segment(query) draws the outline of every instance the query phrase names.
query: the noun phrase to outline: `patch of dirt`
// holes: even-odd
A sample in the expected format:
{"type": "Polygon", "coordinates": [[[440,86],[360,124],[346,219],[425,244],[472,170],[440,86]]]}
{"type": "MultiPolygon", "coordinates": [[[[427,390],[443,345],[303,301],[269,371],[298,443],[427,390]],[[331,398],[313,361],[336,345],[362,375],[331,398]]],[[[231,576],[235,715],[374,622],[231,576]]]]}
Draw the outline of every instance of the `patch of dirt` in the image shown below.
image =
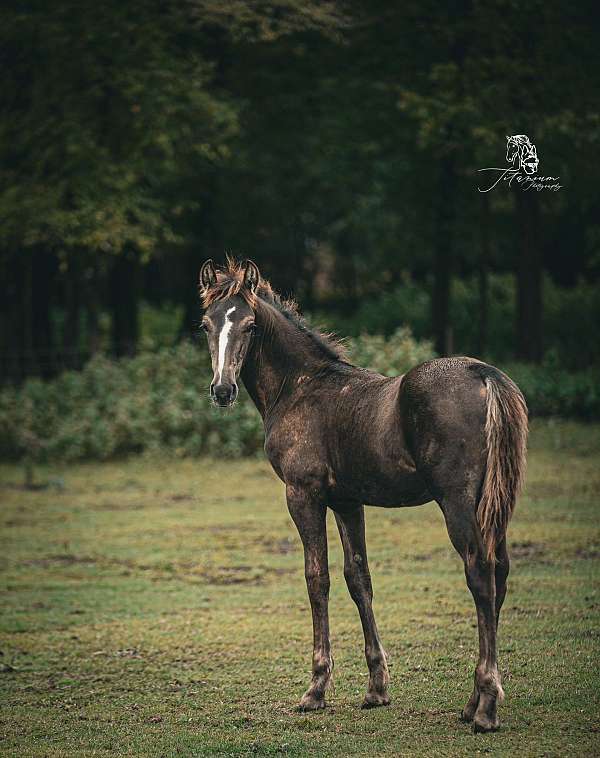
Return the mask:
{"type": "Polygon", "coordinates": [[[510,542],[508,545],[508,551],[511,559],[537,561],[546,554],[546,547],[542,544],[527,540],[521,541],[510,542]]]}
{"type": "Polygon", "coordinates": [[[600,545],[595,543],[591,543],[580,547],[575,550],[575,555],[577,558],[589,560],[600,558],[600,545]]]}
{"type": "Polygon", "coordinates": [[[292,573],[293,569],[276,568],[260,565],[218,566],[207,568],[192,562],[181,562],[155,565],[138,563],[132,560],[106,557],[82,556],[65,553],[24,561],[21,565],[48,568],[53,566],[64,567],[79,565],[95,565],[103,567],[119,567],[127,570],[121,574],[128,576],[137,572],[150,573],[152,581],[182,581],[190,583],[219,585],[224,586],[234,584],[262,584],[270,578],[285,574],[292,573]]]}
{"type": "Polygon", "coordinates": [[[266,577],[293,573],[293,569],[280,569],[262,566],[233,566],[229,567],[221,567],[214,570],[204,571],[198,575],[208,584],[224,586],[235,584],[251,584],[256,585],[265,583],[266,577]]]}
{"type": "Polygon", "coordinates": [[[126,649],[121,649],[116,651],[115,655],[118,657],[141,659],[143,657],[140,653],[137,648],[128,648],[126,649]]]}
{"type": "Polygon", "coordinates": [[[259,545],[261,549],[268,553],[275,554],[288,554],[301,549],[298,541],[290,537],[280,538],[275,538],[266,536],[256,538],[255,544],[259,545]]]}
{"type": "Polygon", "coordinates": [[[418,562],[425,562],[433,559],[448,551],[447,548],[437,548],[427,553],[421,553],[406,555],[405,559],[410,561],[410,560],[418,562]]]}
{"type": "Polygon", "coordinates": [[[538,500],[551,499],[559,497],[572,497],[574,490],[579,492],[589,490],[589,484],[569,481],[564,482],[556,481],[538,481],[527,484],[526,495],[531,499],[536,501],[538,500]]]}
{"type": "Polygon", "coordinates": [[[105,503],[101,503],[96,505],[91,505],[87,507],[89,510],[96,511],[118,511],[141,510],[146,507],[146,503],[114,503],[109,502],[105,503]]]}
{"type": "Polygon", "coordinates": [[[4,522],[3,525],[5,528],[18,527],[28,527],[37,526],[39,522],[32,518],[23,518],[17,517],[12,519],[11,519],[4,522]]]}
{"type": "Polygon", "coordinates": [[[71,554],[58,554],[44,558],[25,560],[22,565],[27,566],[34,566],[46,568],[55,565],[61,565],[65,566],[79,564],[94,564],[102,560],[89,556],[78,556],[71,554]]]}

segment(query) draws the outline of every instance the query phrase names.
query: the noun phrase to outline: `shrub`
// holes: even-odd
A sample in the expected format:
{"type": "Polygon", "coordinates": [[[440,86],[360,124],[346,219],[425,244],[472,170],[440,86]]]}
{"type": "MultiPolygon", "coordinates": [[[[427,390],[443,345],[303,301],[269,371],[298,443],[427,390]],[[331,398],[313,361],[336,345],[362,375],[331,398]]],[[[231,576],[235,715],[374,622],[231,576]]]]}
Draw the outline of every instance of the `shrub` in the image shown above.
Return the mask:
{"type": "MultiPolygon", "coordinates": [[[[211,367],[207,349],[186,342],[174,347],[143,353],[132,359],[111,360],[102,356],[95,357],[79,372],[66,372],[48,383],[32,378],[19,388],[6,388],[0,391],[0,458],[21,459],[28,465],[33,461],[55,460],[72,461],[89,459],[100,460],[146,451],[162,451],[176,456],[227,455],[234,457],[253,455],[263,448],[263,431],[261,419],[246,393],[242,389],[239,402],[227,411],[213,407],[207,396],[211,367]]],[[[567,374],[554,362],[537,368],[518,364],[505,367],[523,390],[533,415],[553,415],[600,418],[600,395],[596,378],[591,371],[567,374]]],[[[362,335],[347,342],[350,358],[358,365],[368,367],[390,376],[402,373],[433,356],[431,343],[416,341],[406,327],[388,337],[362,335]]]]}
{"type": "MultiPolygon", "coordinates": [[[[543,323],[544,349],[559,359],[565,369],[580,370],[590,365],[600,363],[600,342],[597,338],[597,325],[600,321],[600,289],[597,285],[581,282],[570,288],[557,286],[549,276],[545,276],[543,284],[543,323]]],[[[357,334],[362,333],[390,335],[402,324],[407,324],[418,340],[432,333],[431,316],[431,283],[417,282],[407,279],[401,285],[374,298],[361,300],[353,317],[345,317],[319,314],[319,320],[334,330],[344,334],[357,334]]],[[[515,341],[515,314],[516,292],[514,275],[490,273],[488,283],[488,301],[486,355],[493,356],[493,361],[508,361],[514,353],[515,341]]],[[[454,350],[460,354],[478,356],[479,298],[478,284],[475,278],[455,279],[452,283],[451,314],[454,350]]]]}
{"type": "Polygon", "coordinates": [[[411,368],[435,356],[432,345],[429,341],[415,341],[408,327],[400,327],[388,338],[381,335],[368,335],[364,334],[348,341],[348,350],[351,361],[357,365],[369,368],[387,376],[393,376],[405,373],[411,368]]]}
{"type": "Polygon", "coordinates": [[[600,387],[597,370],[592,369],[571,373],[548,361],[540,367],[527,364],[510,364],[502,367],[519,386],[525,397],[529,408],[530,416],[555,416],[577,418],[588,421],[600,418],[600,387]]]}

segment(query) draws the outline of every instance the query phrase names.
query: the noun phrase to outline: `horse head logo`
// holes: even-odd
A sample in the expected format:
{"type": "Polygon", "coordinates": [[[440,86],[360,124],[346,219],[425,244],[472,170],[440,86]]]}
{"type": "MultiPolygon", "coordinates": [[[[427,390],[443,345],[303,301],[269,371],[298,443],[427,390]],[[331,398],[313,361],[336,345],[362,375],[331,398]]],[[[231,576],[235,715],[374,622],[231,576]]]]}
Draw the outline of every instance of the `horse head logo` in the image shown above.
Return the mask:
{"type": "Polygon", "coordinates": [[[522,169],[525,174],[532,175],[536,173],[538,168],[539,162],[535,145],[530,142],[529,138],[525,135],[517,135],[507,136],[507,140],[506,161],[512,164],[513,168],[522,169]]]}

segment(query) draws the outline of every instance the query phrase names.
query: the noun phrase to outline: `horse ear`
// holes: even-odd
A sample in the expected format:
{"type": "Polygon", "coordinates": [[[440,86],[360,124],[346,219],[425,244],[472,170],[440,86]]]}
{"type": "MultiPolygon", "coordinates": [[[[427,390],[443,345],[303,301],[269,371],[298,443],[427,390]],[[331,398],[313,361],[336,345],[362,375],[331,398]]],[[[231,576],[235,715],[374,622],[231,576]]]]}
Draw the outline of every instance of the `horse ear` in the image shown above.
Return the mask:
{"type": "Polygon", "coordinates": [[[212,259],[210,259],[204,262],[200,270],[199,278],[200,284],[204,289],[207,289],[215,284],[217,280],[214,265],[212,259]]]}
{"type": "Polygon", "coordinates": [[[250,292],[254,293],[258,287],[260,280],[260,273],[256,264],[252,260],[247,260],[244,266],[244,272],[243,279],[244,285],[250,292]]]}

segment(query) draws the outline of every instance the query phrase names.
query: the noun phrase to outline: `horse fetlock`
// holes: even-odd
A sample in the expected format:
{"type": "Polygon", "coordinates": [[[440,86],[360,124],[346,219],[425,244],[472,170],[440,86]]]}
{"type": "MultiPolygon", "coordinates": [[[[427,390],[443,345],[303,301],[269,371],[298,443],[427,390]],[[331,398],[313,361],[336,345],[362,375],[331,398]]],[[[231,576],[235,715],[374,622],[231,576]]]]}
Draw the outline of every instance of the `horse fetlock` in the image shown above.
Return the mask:
{"type": "Polygon", "coordinates": [[[487,669],[484,665],[477,666],[475,678],[476,682],[476,687],[479,691],[480,695],[484,694],[500,702],[504,701],[504,692],[501,683],[500,677],[497,669],[487,669]]]}
{"type": "Polygon", "coordinates": [[[370,673],[370,681],[378,686],[387,687],[390,681],[389,672],[385,655],[367,659],[370,673]]]}
{"type": "Polygon", "coordinates": [[[363,708],[367,708],[388,705],[390,702],[389,692],[388,690],[390,681],[389,672],[387,666],[385,653],[381,652],[382,654],[374,657],[374,659],[369,660],[370,673],[368,690],[362,705],[363,708]]]}
{"type": "Polygon", "coordinates": [[[313,657],[312,674],[313,672],[313,680],[328,680],[331,676],[333,668],[333,658],[322,653],[315,653],[313,657]]]}
{"type": "Polygon", "coordinates": [[[476,711],[473,718],[473,731],[476,733],[496,731],[499,728],[500,724],[497,714],[497,709],[498,703],[502,701],[504,695],[497,670],[488,670],[481,673],[478,669],[477,674],[477,683],[479,691],[479,699],[476,711]]]}
{"type": "Polygon", "coordinates": [[[370,670],[376,670],[381,669],[387,671],[387,657],[383,649],[365,647],[365,656],[370,670]]]}

